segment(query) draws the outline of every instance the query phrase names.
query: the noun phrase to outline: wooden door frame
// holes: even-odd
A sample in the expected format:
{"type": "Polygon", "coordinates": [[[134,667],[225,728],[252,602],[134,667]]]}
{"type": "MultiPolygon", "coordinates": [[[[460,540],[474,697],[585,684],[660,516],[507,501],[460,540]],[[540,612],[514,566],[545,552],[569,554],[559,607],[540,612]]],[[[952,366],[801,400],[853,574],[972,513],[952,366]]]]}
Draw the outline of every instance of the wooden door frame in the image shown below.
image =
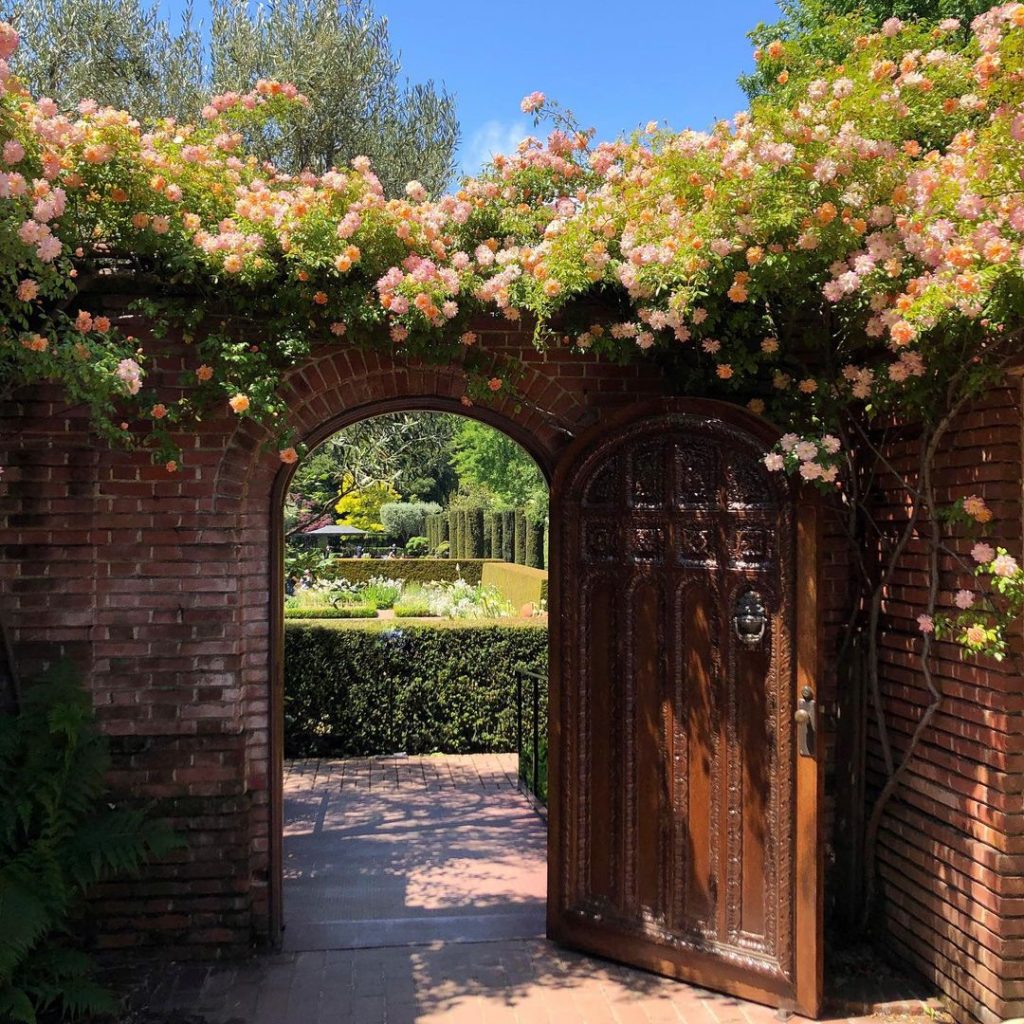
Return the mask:
{"type": "MultiPolygon", "coordinates": [[[[554,941],[572,945],[574,929],[566,927],[559,912],[565,893],[562,799],[563,794],[562,677],[561,647],[566,640],[561,613],[563,602],[574,600],[573,581],[561,578],[565,542],[559,505],[574,469],[589,449],[620,429],[643,419],[673,413],[721,420],[771,447],[782,434],[773,424],[742,407],[709,399],[659,398],[628,406],[599,421],[575,439],[561,455],[552,478],[549,523],[549,727],[547,936],[554,941]]],[[[699,954],[694,956],[693,970],[681,972],[663,957],[654,942],[638,950],[637,965],[696,984],[708,983],[739,997],[784,1006],[813,1019],[820,1015],[824,965],[824,860],[822,803],[824,776],[824,736],[819,724],[817,757],[800,757],[794,744],[794,949],[795,999],[791,1001],[739,979],[732,983],[710,978],[699,954]]],[[[819,493],[805,483],[795,485],[794,707],[804,685],[813,687],[819,704],[822,673],[821,569],[822,508],[819,493]]]]}
{"type": "MultiPolygon", "coordinates": [[[[269,793],[269,829],[267,879],[268,889],[268,944],[275,949],[280,948],[284,928],[283,879],[284,858],[283,854],[284,640],[284,560],[285,542],[283,517],[284,503],[293,477],[298,468],[297,464],[283,466],[276,475],[271,490],[269,508],[269,538],[270,544],[268,625],[269,629],[268,658],[269,684],[268,707],[269,762],[267,785],[269,793]]],[[[482,422],[500,431],[523,448],[537,464],[550,490],[555,460],[532,433],[511,419],[485,406],[464,407],[457,399],[426,395],[381,398],[346,410],[326,420],[314,431],[302,439],[310,451],[344,428],[369,418],[396,412],[429,412],[453,414],[482,422]]]]}

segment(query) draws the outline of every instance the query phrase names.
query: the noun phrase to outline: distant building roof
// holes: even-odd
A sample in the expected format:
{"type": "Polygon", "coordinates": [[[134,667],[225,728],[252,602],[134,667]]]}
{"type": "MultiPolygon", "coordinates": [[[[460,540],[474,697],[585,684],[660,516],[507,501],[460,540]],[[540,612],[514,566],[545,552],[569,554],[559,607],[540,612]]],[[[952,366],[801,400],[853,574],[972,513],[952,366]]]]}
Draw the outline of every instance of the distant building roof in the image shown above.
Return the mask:
{"type": "Polygon", "coordinates": [[[337,525],[324,525],[316,529],[304,531],[304,535],[366,535],[368,532],[345,524],[337,525]]]}

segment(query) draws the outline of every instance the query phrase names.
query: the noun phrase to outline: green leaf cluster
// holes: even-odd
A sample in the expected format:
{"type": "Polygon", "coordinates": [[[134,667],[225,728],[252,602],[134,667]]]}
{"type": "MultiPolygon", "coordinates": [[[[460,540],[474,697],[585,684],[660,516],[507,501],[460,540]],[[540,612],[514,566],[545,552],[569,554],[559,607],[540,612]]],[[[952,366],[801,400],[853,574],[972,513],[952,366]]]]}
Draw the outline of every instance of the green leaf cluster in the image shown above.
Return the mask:
{"type": "Polygon", "coordinates": [[[19,712],[0,716],[0,1019],[33,1024],[42,1013],[53,1012],[68,1020],[116,1009],[115,996],[93,979],[91,959],[77,947],[77,923],[88,889],[101,880],[136,872],[146,861],[170,851],[178,842],[168,829],[150,818],[149,808],[124,806],[109,802],[105,777],[110,761],[107,743],[96,728],[91,702],[72,667],[62,662],[24,691],[19,712]]]}

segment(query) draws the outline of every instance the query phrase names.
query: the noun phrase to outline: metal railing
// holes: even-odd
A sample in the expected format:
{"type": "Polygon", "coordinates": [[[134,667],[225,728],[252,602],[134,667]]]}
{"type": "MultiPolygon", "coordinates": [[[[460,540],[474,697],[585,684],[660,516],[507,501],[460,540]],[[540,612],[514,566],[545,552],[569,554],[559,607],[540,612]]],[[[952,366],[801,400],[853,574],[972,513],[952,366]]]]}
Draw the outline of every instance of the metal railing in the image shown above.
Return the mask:
{"type": "Polygon", "coordinates": [[[541,739],[547,740],[546,712],[542,723],[541,698],[542,691],[547,685],[547,673],[531,668],[524,663],[517,663],[516,670],[516,748],[518,759],[517,781],[521,791],[524,785],[541,803],[546,803],[546,783],[542,788],[540,779],[541,763],[541,739]],[[528,697],[530,717],[531,745],[529,766],[530,770],[528,777],[523,766],[524,742],[525,706],[527,702],[528,697]]]}

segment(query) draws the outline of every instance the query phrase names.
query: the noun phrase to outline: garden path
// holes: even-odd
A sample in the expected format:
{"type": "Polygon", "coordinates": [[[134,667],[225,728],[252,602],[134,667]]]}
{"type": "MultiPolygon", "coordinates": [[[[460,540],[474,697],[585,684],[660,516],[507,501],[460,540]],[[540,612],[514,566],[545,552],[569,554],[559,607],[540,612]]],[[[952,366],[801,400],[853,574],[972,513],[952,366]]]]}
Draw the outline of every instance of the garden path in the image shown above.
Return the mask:
{"type": "Polygon", "coordinates": [[[544,935],[546,879],[546,824],[516,787],[516,754],[405,757],[291,762],[285,772],[284,951],[372,948],[435,941],[458,942],[534,938],[544,935]]]}
{"type": "MultiPolygon", "coordinates": [[[[285,904],[287,925],[284,952],[240,964],[180,965],[162,971],[144,999],[150,1009],[170,1013],[168,1020],[215,1024],[722,1024],[778,1024],[778,1011],[560,949],[544,939],[546,825],[517,787],[514,754],[303,761],[285,766],[285,904]]],[[[880,1017],[840,1017],[856,1024],[879,1024],[880,1017]]],[[[921,1014],[921,1003],[889,1008],[921,1014]]],[[[867,987],[883,998],[876,976],[867,987]]]]}

